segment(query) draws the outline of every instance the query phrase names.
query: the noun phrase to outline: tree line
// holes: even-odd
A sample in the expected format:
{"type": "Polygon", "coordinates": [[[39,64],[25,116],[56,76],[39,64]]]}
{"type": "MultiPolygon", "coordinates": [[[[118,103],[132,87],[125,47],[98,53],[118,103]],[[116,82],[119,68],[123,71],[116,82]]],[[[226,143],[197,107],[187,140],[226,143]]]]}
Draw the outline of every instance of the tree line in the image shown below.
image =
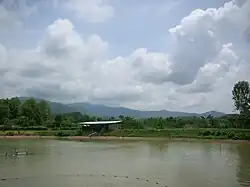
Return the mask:
{"type": "Polygon", "coordinates": [[[17,129],[30,130],[34,129],[39,130],[58,127],[63,126],[68,126],[73,122],[68,116],[60,115],[53,115],[50,108],[49,104],[45,100],[37,101],[33,98],[27,99],[23,103],[17,98],[5,99],[0,99],[0,125],[1,129],[17,129]]]}
{"type": "Polygon", "coordinates": [[[119,116],[119,118],[111,117],[98,117],[85,114],[83,115],[79,112],[64,114],[58,114],[56,115],[52,114],[49,104],[44,100],[36,101],[33,97],[22,102],[18,98],[4,99],[0,99],[0,129],[34,129],[38,130],[53,129],[77,129],[77,123],[83,121],[90,121],[113,120],[119,119],[123,121],[121,127],[123,129],[156,129],[179,128],[227,128],[250,129],[250,92],[249,83],[246,81],[239,81],[234,86],[232,92],[232,97],[236,110],[240,114],[233,114],[220,117],[207,116],[195,117],[170,117],[164,118],[162,117],[156,118],[138,119],[127,116],[119,116]]]}

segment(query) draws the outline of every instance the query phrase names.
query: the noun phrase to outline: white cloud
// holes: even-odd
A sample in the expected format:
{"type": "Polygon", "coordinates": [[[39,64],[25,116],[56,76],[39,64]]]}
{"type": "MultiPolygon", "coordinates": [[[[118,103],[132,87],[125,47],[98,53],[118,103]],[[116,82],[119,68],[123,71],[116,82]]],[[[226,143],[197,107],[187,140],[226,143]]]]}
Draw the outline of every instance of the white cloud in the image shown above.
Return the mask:
{"type": "Polygon", "coordinates": [[[64,8],[65,8],[74,12],[75,13],[77,17],[86,21],[91,22],[98,23],[103,22],[112,18],[113,18],[114,14],[114,7],[109,4],[107,0],[65,0],[64,5],[63,3],[64,8]]]}
{"type": "Polygon", "coordinates": [[[242,64],[238,64],[239,60],[239,58],[235,53],[233,50],[233,47],[231,43],[222,46],[222,48],[218,55],[214,58],[214,60],[206,64],[200,68],[193,82],[178,89],[179,92],[183,92],[183,91],[188,93],[211,92],[215,89],[219,89],[218,88],[223,81],[234,72],[233,70],[237,68],[237,66],[242,64]]]}
{"type": "Polygon", "coordinates": [[[28,0],[22,0],[16,1],[18,0],[1,0],[0,3],[0,30],[5,29],[12,29],[21,28],[23,23],[22,23],[21,19],[31,15],[32,14],[36,12],[37,8],[38,3],[39,4],[38,0],[36,3],[28,3],[28,0]]]}
{"type": "Polygon", "coordinates": [[[0,60],[1,66],[0,67],[1,67],[6,63],[7,53],[6,48],[2,45],[0,45],[0,60]]]}
{"type": "Polygon", "coordinates": [[[74,26],[69,20],[65,19],[59,19],[52,24],[48,26],[47,30],[42,42],[40,50],[48,56],[58,58],[69,58],[75,61],[87,60],[91,60],[91,58],[98,58],[103,56],[101,55],[106,53],[108,48],[108,43],[102,41],[98,35],[93,35],[89,37],[85,40],[74,30],[74,26]],[[78,57],[80,59],[73,59],[78,57]]]}
{"type": "Polygon", "coordinates": [[[222,46],[226,43],[231,43],[232,38],[227,36],[230,32],[240,33],[244,30],[242,22],[245,18],[245,13],[242,13],[245,7],[238,7],[234,1],[230,1],[232,2],[227,3],[222,7],[218,9],[212,8],[205,10],[198,9],[194,10],[191,14],[186,17],[182,19],[181,23],[177,26],[168,30],[172,36],[173,40],[173,47],[174,49],[170,59],[174,62],[171,67],[173,71],[167,80],[183,85],[191,83],[195,78],[198,72],[203,65],[212,61],[220,52],[222,46]]]}
{"type": "MultiPolygon", "coordinates": [[[[246,21],[245,17],[249,11],[249,2],[239,6],[235,0],[218,9],[195,10],[181,20],[180,24],[170,29],[170,37],[173,43],[171,51],[165,53],[151,52],[144,48],[135,49],[132,53],[125,56],[119,56],[112,59],[107,58],[110,51],[108,42],[103,40],[99,35],[94,34],[83,37],[75,28],[73,23],[68,19],[59,19],[48,25],[36,48],[28,50],[12,50],[0,45],[0,72],[2,76],[0,83],[2,90],[0,96],[29,95],[46,98],[51,100],[67,102],[74,101],[87,101],[95,103],[103,103],[111,105],[121,105],[138,109],[155,110],[160,109],[194,111],[203,111],[213,109],[222,110],[228,112],[232,111],[231,90],[234,83],[240,79],[250,80],[248,69],[249,69],[248,56],[246,55],[247,49],[239,47],[235,40],[243,42],[243,34],[246,29],[246,21]],[[237,37],[232,39],[231,34],[237,33],[237,37]]],[[[97,20],[98,15],[87,14],[83,8],[84,19],[97,20]]],[[[95,1],[100,9],[101,1],[95,1]]],[[[81,6],[88,1],[82,1],[81,6]]]]}

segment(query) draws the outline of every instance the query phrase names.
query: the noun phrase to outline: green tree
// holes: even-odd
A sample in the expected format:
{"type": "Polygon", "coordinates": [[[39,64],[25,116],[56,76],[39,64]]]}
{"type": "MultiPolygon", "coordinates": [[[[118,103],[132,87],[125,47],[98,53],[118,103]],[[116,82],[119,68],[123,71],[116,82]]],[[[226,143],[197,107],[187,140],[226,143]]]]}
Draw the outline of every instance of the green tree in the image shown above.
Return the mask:
{"type": "Polygon", "coordinates": [[[4,99],[1,99],[0,102],[0,125],[4,125],[6,122],[7,121],[9,120],[10,112],[9,107],[7,103],[4,99]]]}
{"type": "Polygon", "coordinates": [[[49,105],[47,101],[43,100],[41,101],[36,105],[38,105],[38,109],[40,114],[41,121],[41,125],[47,124],[51,119],[51,110],[49,105]]]}
{"type": "Polygon", "coordinates": [[[232,93],[235,107],[237,111],[239,111],[241,114],[246,113],[244,114],[249,113],[250,107],[250,92],[249,83],[246,81],[239,81],[234,85],[232,93]]]}
{"type": "Polygon", "coordinates": [[[31,99],[28,99],[22,104],[21,109],[21,116],[23,116],[27,117],[29,121],[28,126],[41,126],[43,123],[40,113],[38,105],[36,102],[37,101],[33,98],[29,98],[31,99]]]}
{"type": "Polygon", "coordinates": [[[15,97],[15,98],[10,99],[8,103],[9,104],[10,118],[11,119],[15,119],[19,117],[20,113],[21,101],[20,102],[19,98],[15,97]]]}
{"type": "Polygon", "coordinates": [[[65,116],[63,119],[62,125],[60,126],[71,127],[73,126],[73,121],[72,117],[68,116],[65,116]]]}
{"type": "Polygon", "coordinates": [[[102,121],[102,117],[97,117],[96,120],[98,121],[102,121]]]}
{"type": "Polygon", "coordinates": [[[92,120],[91,119],[91,117],[89,115],[85,114],[84,115],[82,120],[85,122],[88,121],[92,120]]]}
{"type": "Polygon", "coordinates": [[[61,115],[56,115],[55,118],[55,125],[56,127],[60,127],[63,121],[63,115],[59,114],[61,115]]]}
{"type": "Polygon", "coordinates": [[[120,120],[124,120],[124,116],[122,115],[120,115],[119,118],[120,120]]]}

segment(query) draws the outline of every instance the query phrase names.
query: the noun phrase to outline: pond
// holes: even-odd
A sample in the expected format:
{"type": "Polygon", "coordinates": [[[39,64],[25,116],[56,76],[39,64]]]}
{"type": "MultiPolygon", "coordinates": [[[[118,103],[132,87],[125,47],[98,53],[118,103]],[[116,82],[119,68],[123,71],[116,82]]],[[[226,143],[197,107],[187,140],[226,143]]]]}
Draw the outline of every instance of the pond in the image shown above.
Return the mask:
{"type": "Polygon", "coordinates": [[[152,187],[156,186],[163,187],[227,187],[250,186],[250,145],[246,143],[234,143],[188,142],[166,141],[90,141],[83,142],[73,141],[43,140],[0,140],[0,186],[3,187],[72,187],[82,187],[86,186],[97,187],[106,187],[110,186],[119,187],[152,187]],[[16,147],[23,154],[27,149],[29,155],[21,154],[16,156],[10,154],[6,156],[6,152],[11,153],[16,147]]]}

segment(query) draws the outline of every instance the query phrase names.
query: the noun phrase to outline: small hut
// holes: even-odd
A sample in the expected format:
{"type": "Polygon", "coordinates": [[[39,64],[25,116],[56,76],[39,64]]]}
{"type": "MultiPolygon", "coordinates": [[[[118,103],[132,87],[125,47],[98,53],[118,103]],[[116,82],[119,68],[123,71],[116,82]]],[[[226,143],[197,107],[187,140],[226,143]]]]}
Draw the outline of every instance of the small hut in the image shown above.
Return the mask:
{"type": "Polygon", "coordinates": [[[118,121],[95,121],[87,122],[83,122],[77,123],[82,126],[82,130],[84,131],[88,130],[87,131],[101,132],[105,132],[105,131],[118,129],[120,128],[120,124],[122,121],[118,120],[120,121],[116,120],[118,121]]]}

